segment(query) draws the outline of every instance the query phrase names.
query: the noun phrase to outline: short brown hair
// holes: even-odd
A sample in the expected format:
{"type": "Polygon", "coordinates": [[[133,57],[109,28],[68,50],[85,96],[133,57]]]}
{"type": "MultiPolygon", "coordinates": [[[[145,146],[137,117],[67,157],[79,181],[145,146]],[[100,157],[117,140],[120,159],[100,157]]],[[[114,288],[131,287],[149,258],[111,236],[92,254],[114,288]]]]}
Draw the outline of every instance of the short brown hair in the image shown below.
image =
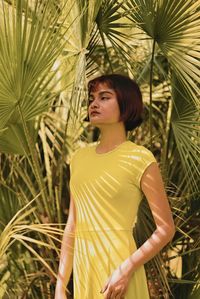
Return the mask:
{"type": "Polygon", "coordinates": [[[143,108],[142,95],[139,87],[137,83],[133,80],[127,76],[119,74],[109,74],[107,75],[103,75],[94,79],[89,81],[88,86],[88,92],[89,94],[97,88],[99,84],[104,83],[110,88],[116,92],[118,102],[120,110],[120,121],[123,121],[125,126],[125,130],[128,131],[132,130],[139,126],[143,122],[142,116],[143,108]]]}

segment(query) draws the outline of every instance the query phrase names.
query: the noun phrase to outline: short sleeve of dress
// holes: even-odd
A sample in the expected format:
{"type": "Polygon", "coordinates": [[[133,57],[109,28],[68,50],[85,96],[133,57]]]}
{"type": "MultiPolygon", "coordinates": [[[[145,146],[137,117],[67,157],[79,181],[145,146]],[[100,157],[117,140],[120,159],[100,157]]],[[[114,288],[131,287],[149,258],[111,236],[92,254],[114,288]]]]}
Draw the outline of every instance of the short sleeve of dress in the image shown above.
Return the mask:
{"type": "Polygon", "coordinates": [[[149,165],[154,162],[157,162],[152,152],[143,146],[139,146],[134,152],[134,164],[135,180],[135,184],[136,184],[139,189],[142,176],[149,165]]]}

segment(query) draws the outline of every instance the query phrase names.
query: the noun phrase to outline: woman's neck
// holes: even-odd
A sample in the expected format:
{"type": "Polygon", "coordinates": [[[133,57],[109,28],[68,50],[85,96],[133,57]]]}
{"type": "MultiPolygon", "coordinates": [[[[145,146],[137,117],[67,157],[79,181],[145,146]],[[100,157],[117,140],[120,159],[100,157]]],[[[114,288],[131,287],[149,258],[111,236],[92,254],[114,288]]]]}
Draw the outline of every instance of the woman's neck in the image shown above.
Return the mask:
{"type": "Polygon", "coordinates": [[[113,127],[112,125],[103,127],[103,125],[100,129],[100,139],[99,137],[100,142],[98,146],[99,149],[104,150],[110,150],[116,146],[127,140],[127,136],[123,123],[118,123],[117,127],[116,124],[113,127]]]}

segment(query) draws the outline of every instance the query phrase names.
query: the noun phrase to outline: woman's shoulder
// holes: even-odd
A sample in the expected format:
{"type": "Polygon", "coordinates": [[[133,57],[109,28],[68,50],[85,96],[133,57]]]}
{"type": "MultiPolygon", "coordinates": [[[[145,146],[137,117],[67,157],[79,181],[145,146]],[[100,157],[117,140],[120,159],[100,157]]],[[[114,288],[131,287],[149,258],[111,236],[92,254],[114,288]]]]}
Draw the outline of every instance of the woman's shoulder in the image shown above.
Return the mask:
{"type": "Polygon", "coordinates": [[[91,143],[87,142],[81,142],[79,145],[78,149],[75,151],[80,153],[85,152],[89,150],[91,150],[89,149],[97,145],[97,141],[93,142],[89,142],[91,143]]]}
{"type": "Polygon", "coordinates": [[[76,145],[76,147],[70,155],[70,159],[71,157],[70,161],[73,157],[78,156],[84,154],[89,150],[91,150],[89,149],[97,144],[97,142],[91,142],[91,143],[80,141],[82,142],[78,142],[76,145]]]}
{"type": "Polygon", "coordinates": [[[130,141],[127,145],[127,148],[132,156],[137,158],[140,159],[138,158],[149,159],[147,158],[155,159],[154,155],[153,155],[152,151],[147,148],[147,145],[143,145],[134,143],[135,142],[130,141]]]}
{"type": "Polygon", "coordinates": [[[151,151],[148,149],[148,145],[146,145],[138,144],[130,140],[129,140],[127,144],[127,146],[131,149],[135,151],[151,151]]]}

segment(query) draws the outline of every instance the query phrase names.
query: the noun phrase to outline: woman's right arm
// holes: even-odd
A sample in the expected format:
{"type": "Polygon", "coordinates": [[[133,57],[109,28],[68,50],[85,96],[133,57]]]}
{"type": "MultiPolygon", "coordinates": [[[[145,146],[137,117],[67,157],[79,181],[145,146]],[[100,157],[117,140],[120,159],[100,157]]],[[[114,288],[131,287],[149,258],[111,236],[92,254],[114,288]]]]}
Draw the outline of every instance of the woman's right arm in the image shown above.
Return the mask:
{"type": "Polygon", "coordinates": [[[66,293],[66,287],[69,281],[72,270],[73,264],[74,246],[76,218],[75,206],[73,197],[72,196],[70,192],[70,202],[69,213],[66,225],[63,236],[61,248],[60,259],[58,271],[56,287],[55,292],[55,299],[65,299],[67,298],[66,293]]]}

